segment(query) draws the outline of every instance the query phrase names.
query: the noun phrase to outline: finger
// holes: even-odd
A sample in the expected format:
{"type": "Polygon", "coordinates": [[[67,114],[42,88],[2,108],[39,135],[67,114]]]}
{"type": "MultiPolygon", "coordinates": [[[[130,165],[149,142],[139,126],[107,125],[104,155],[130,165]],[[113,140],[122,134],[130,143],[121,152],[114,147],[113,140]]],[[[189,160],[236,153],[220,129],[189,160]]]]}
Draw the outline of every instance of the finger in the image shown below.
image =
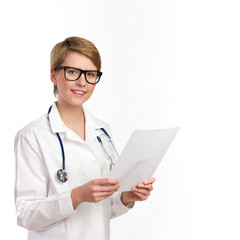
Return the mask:
{"type": "Polygon", "coordinates": [[[96,197],[93,202],[95,202],[95,203],[103,200],[109,197],[107,196],[103,196],[101,197],[96,197]]]}
{"type": "Polygon", "coordinates": [[[117,184],[119,183],[118,179],[114,178],[103,178],[101,179],[97,179],[93,180],[93,184],[95,185],[99,185],[112,184],[117,184]]]}
{"type": "Polygon", "coordinates": [[[111,191],[113,192],[98,192],[93,194],[95,199],[104,198],[110,197],[115,191],[111,191]]]}
{"type": "Polygon", "coordinates": [[[153,177],[152,177],[148,179],[143,182],[145,184],[151,184],[155,182],[157,180],[153,177]]]}
{"type": "Polygon", "coordinates": [[[98,202],[103,200],[111,196],[114,192],[110,193],[112,194],[109,193],[105,195],[104,193],[104,195],[100,195],[95,197],[95,202],[98,202]]]}
{"type": "Polygon", "coordinates": [[[136,192],[139,193],[143,194],[147,196],[151,195],[150,194],[150,191],[146,189],[134,187],[133,186],[132,190],[135,194],[136,192]]]}
{"type": "Polygon", "coordinates": [[[116,185],[107,185],[99,186],[99,191],[102,192],[109,192],[114,191],[114,192],[118,190],[120,186],[119,184],[114,184],[116,185]]]}
{"type": "Polygon", "coordinates": [[[146,185],[142,183],[140,183],[136,186],[139,188],[142,188],[147,189],[151,191],[153,190],[152,184],[148,184],[146,185]]]}
{"type": "Polygon", "coordinates": [[[105,185],[101,186],[103,185],[98,186],[100,185],[93,185],[91,188],[91,189],[93,193],[104,192],[109,192],[113,191],[113,192],[117,191],[120,186],[121,185],[117,184],[115,185],[109,185],[103,186],[105,185]]]}
{"type": "Polygon", "coordinates": [[[143,201],[147,199],[148,197],[148,196],[138,192],[132,192],[137,196],[138,196],[140,201],[143,201]]]}

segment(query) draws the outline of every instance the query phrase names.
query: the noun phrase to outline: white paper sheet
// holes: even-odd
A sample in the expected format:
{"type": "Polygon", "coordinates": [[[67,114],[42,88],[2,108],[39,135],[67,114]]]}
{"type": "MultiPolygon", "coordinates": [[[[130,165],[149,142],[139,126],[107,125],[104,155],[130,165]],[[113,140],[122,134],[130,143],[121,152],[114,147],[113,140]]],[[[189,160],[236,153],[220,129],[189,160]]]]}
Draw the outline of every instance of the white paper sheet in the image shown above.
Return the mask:
{"type": "Polygon", "coordinates": [[[118,191],[127,191],[131,190],[131,187],[135,186],[139,183],[151,177],[162,159],[166,152],[176,135],[180,127],[163,129],[153,130],[134,130],[129,140],[112,170],[109,176],[113,177],[118,179],[120,183],[120,187],[118,191]]]}

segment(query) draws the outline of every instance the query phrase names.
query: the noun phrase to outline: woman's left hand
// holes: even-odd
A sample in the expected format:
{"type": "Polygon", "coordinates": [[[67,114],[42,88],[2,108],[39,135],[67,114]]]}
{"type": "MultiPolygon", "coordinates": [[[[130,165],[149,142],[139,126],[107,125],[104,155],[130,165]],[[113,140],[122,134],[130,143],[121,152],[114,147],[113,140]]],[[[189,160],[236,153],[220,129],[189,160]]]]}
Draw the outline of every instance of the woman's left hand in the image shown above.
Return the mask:
{"type": "Polygon", "coordinates": [[[121,196],[121,200],[123,204],[127,206],[130,203],[136,201],[142,201],[147,200],[150,195],[152,190],[153,190],[153,186],[152,186],[155,181],[155,177],[154,179],[153,177],[146,180],[142,183],[137,184],[137,186],[136,187],[132,187],[131,191],[123,192],[121,196]]]}

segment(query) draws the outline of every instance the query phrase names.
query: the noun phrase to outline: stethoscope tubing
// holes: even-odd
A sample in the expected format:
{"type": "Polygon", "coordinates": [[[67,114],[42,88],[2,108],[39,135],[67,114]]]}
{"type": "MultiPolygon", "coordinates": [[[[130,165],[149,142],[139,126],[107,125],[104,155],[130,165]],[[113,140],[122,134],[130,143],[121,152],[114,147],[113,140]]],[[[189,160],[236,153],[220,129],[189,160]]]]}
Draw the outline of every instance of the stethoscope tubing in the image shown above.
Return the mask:
{"type": "Polygon", "coordinates": [[[62,157],[62,170],[65,170],[65,153],[62,141],[60,136],[59,133],[56,133],[57,136],[61,147],[62,157]]]}
{"type": "MultiPolygon", "coordinates": [[[[57,132],[56,134],[60,144],[62,155],[62,169],[59,169],[57,172],[57,178],[60,180],[58,181],[65,182],[69,179],[68,178],[67,173],[65,169],[65,153],[63,144],[59,133],[57,132]]],[[[51,111],[52,107],[51,105],[48,111],[48,116],[51,111]]]]}
{"type": "MultiPolygon", "coordinates": [[[[62,170],[65,170],[65,153],[63,144],[60,136],[59,133],[56,133],[57,136],[60,144],[62,155],[62,170]]],[[[48,111],[48,116],[51,111],[52,107],[51,105],[48,111]]]]}
{"type": "MultiPolygon", "coordinates": [[[[97,139],[101,147],[105,153],[108,159],[109,161],[110,159],[110,170],[111,170],[114,163],[111,155],[109,155],[101,139],[101,136],[103,136],[107,137],[108,140],[114,150],[115,154],[116,152],[117,157],[119,157],[119,155],[111,138],[107,131],[103,128],[98,129],[100,130],[104,133],[99,136],[97,136],[97,139]]],[[[60,144],[62,155],[62,169],[59,169],[57,172],[57,178],[62,182],[66,182],[68,179],[67,173],[65,169],[65,153],[63,143],[59,133],[57,132],[56,134],[60,144]]],[[[52,106],[51,106],[48,111],[48,115],[49,115],[50,111],[51,113],[52,106]]]]}
{"type": "Polygon", "coordinates": [[[108,137],[109,141],[113,148],[118,158],[119,158],[119,155],[117,150],[110,136],[107,131],[103,128],[100,128],[101,131],[108,137]]]}

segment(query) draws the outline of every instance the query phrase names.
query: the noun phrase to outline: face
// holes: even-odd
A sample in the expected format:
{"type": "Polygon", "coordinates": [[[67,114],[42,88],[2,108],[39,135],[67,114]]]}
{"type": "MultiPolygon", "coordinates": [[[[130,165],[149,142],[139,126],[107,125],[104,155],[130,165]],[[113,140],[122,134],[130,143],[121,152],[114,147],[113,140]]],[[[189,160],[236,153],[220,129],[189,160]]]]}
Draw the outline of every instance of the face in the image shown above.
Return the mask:
{"type": "MultiPolygon", "coordinates": [[[[83,73],[78,80],[74,81],[69,81],[65,79],[64,73],[64,69],[56,71],[51,71],[51,80],[53,84],[57,86],[58,92],[58,102],[61,106],[72,107],[77,107],[82,106],[82,104],[88,100],[92,94],[95,88],[95,85],[87,83],[83,73]]],[[[91,59],[82,54],[75,52],[69,52],[61,66],[66,66],[78,68],[84,70],[97,70],[97,67],[92,63],[91,59]]]]}

